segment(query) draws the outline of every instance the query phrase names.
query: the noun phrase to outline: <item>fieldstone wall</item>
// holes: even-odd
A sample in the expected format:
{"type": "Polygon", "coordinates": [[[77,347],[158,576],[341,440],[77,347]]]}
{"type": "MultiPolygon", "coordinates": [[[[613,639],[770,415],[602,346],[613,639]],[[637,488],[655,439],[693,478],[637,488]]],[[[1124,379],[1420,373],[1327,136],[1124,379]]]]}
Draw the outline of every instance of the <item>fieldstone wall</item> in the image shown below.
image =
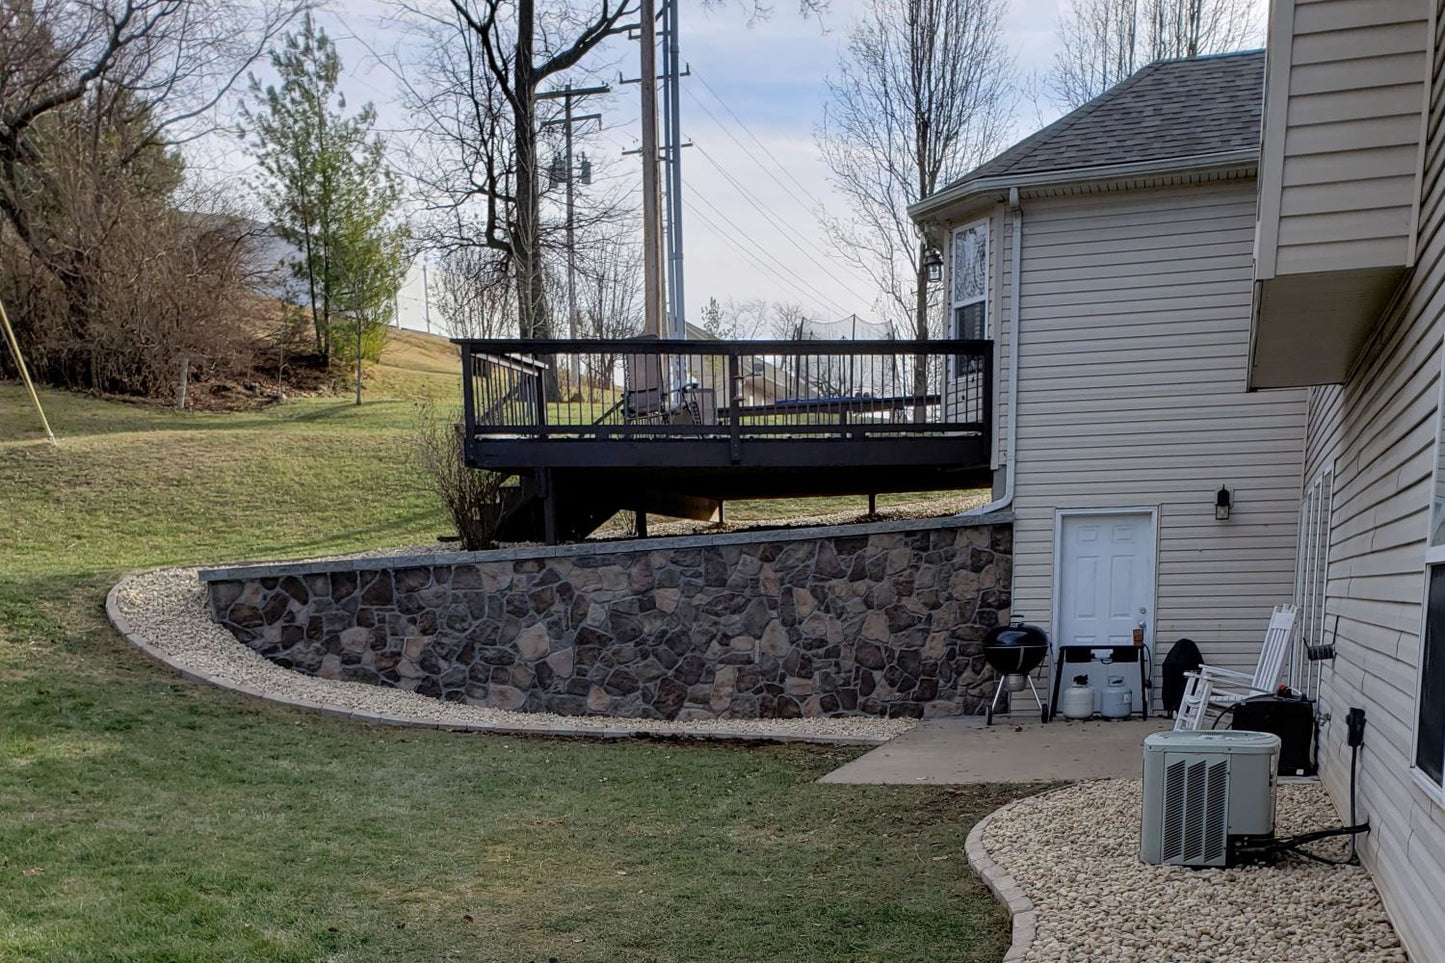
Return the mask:
{"type": "Polygon", "coordinates": [[[479,553],[235,568],[205,571],[215,618],[246,644],[278,664],[315,675],[404,688],[446,699],[517,710],[670,719],[828,715],[932,716],[974,712],[991,692],[979,644],[988,629],[1009,617],[1013,532],[1007,520],[932,519],[813,530],[664,539],[479,553]]]}

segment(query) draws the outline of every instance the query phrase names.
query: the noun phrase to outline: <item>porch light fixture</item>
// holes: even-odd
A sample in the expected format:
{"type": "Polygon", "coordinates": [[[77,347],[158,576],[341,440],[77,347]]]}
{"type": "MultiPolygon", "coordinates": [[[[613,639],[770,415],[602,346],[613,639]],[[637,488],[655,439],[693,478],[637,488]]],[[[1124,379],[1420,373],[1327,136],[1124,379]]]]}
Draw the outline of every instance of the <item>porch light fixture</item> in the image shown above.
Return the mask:
{"type": "Polygon", "coordinates": [[[924,262],[927,280],[931,283],[942,281],[943,267],[943,260],[941,252],[936,247],[928,249],[924,262]]]}
{"type": "Polygon", "coordinates": [[[1232,495],[1227,487],[1222,486],[1216,494],[1215,509],[1215,519],[1221,521],[1230,519],[1232,505],[1232,495]]]}

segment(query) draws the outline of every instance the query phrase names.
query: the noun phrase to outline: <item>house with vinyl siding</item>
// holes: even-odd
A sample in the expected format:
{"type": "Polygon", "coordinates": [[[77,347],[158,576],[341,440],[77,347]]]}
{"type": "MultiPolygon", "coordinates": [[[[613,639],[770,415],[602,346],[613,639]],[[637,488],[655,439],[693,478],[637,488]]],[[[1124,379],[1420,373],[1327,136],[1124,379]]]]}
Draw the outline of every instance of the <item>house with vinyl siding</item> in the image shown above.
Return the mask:
{"type": "Polygon", "coordinates": [[[913,207],[912,213],[945,260],[943,295],[951,337],[992,339],[995,346],[994,504],[1014,512],[1013,614],[1045,627],[1056,641],[1128,642],[1141,621],[1153,655],[1156,699],[1159,664],[1177,638],[1194,639],[1208,662],[1252,671],[1273,606],[1294,598],[1306,416],[1304,390],[1247,391],[1264,56],[1258,52],[1155,63],[913,207]],[[1215,518],[1219,489],[1230,492],[1229,519],[1215,518]]]}
{"type": "Polygon", "coordinates": [[[1275,0],[1271,13],[1260,170],[1254,312],[1246,377],[1259,398],[1307,391],[1299,576],[1307,633],[1335,646],[1336,657],[1318,665],[1321,776],[1342,813],[1348,811],[1352,769],[1344,719],[1351,708],[1364,709],[1366,726],[1358,766],[1358,811],[1372,826],[1360,850],[1412,960],[1445,961],[1445,521],[1445,452],[1441,377],[1445,323],[1445,42],[1441,0],[1275,0]]]}

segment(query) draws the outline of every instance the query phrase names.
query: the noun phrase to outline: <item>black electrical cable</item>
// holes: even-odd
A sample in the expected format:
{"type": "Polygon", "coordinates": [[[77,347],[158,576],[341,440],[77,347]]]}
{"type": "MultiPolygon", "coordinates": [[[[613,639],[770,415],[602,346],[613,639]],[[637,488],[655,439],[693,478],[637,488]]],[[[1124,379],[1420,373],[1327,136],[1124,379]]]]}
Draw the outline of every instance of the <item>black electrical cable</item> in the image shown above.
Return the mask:
{"type": "Polygon", "coordinates": [[[1357,775],[1359,747],[1357,743],[1351,747],[1350,806],[1350,826],[1314,831],[1258,844],[1241,847],[1239,854],[1245,858],[1266,861],[1288,853],[1329,865],[1358,865],[1357,839],[1360,834],[1370,832],[1368,819],[1363,823],[1357,823],[1357,775]],[[1334,859],[1322,856],[1302,848],[1305,844],[1339,836],[1350,836],[1350,853],[1346,859],[1334,859]]]}
{"type": "MultiPolygon", "coordinates": [[[[1360,746],[1356,744],[1351,747],[1350,796],[1350,822],[1352,826],[1357,824],[1356,799],[1358,759],[1360,746]]],[[[1359,860],[1357,849],[1357,835],[1352,834],[1350,838],[1350,852],[1347,862],[1351,864],[1358,864],[1359,860]]]]}

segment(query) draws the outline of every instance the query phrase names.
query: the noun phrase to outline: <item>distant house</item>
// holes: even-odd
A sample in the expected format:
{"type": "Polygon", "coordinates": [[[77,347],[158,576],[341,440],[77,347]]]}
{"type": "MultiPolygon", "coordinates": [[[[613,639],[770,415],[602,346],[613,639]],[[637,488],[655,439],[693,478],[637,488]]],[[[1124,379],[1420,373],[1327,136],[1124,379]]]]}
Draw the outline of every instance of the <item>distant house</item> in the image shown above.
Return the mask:
{"type": "Polygon", "coordinates": [[[993,455],[995,508],[1011,508],[1016,515],[1012,613],[1049,628],[1056,641],[1128,642],[1141,621],[1157,666],[1177,638],[1193,638],[1211,663],[1252,670],[1272,607],[1294,597],[1298,502],[1307,414],[1302,390],[1250,394],[1243,375],[1250,344],[1252,269],[1264,56],[1262,51],[1155,63],[913,207],[913,215],[945,256],[944,298],[951,337],[993,339],[997,369],[993,455]],[[1232,501],[1228,520],[1215,518],[1220,488],[1232,501]]]}
{"type": "Polygon", "coordinates": [[[1365,710],[1366,725],[1358,775],[1360,814],[1372,824],[1360,851],[1413,960],[1445,961],[1445,501],[1445,406],[1441,402],[1445,293],[1445,74],[1445,5],[1438,0],[1275,0],[1271,17],[1258,211],[1255,313],[1247,375],[1259,398],[1293,397],[1300,386],[1309,386],[1302,515],[1305,526],[1298,571],[1309,639],[1335,644],[1337,659],[1322,664],[1322,777],[1342,810],[1352,784],[1345,718],[1352,706],[1365,710]]]}

